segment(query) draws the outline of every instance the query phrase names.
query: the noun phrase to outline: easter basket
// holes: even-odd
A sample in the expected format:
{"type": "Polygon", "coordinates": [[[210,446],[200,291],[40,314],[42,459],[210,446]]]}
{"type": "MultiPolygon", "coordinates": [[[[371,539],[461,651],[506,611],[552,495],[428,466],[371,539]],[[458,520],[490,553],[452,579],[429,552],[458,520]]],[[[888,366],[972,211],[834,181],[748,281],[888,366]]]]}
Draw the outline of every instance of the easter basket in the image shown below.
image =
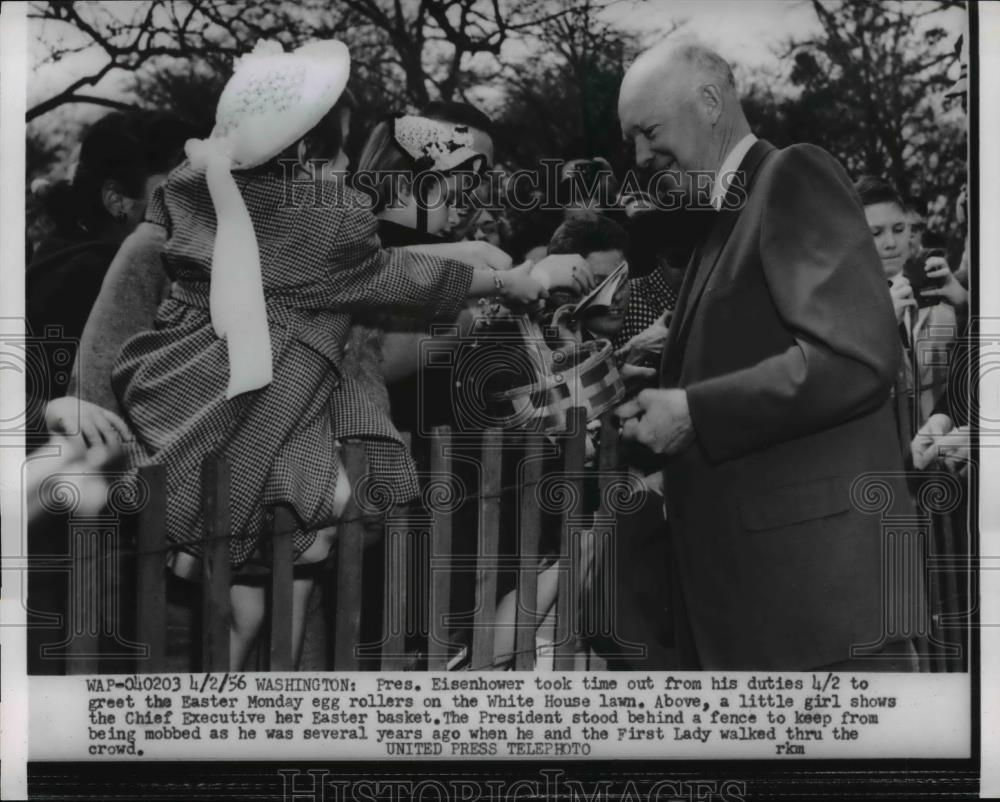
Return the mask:
{"type": "Polygon", "coordinates": [[[534,321],[526,321],[526,328],[532,333],[535,380],[530,383],[490,394],[491,406],[505,428],[516,428],[553,434],[567,431],[567,412],[574,407],[584,407],[589,421],[615,406],[624,397],[625,387],[616,364],[611,343],[607,339],[584,342],[571,342],[555,350],[549,348],[539,327],[534,321]]]}

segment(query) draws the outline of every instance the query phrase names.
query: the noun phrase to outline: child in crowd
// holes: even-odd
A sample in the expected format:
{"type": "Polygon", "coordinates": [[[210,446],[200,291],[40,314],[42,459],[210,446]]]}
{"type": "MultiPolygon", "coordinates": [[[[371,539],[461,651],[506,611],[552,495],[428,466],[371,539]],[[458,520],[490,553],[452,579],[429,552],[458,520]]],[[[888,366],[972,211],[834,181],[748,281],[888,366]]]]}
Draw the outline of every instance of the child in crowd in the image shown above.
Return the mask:
{"type": "Polygon", "coordinates": [[[901,197],[886,181],[865,175],[855,185],[882,263],[899,326],[900,340],[905,356],[896,390],[898,400],[905,402],[897,405],[897,420],[907,456],[911,439],[940,403],[948,387],[951,354],[968,313],[968,293],[955,278],[942,252],[925,251],[912,255],[910,225],[901,197]]]}
{"type": "MultiPolygon", "coordinates": [[[[154,195],[146,219],[165,228],[164,264],[174,282],[170,296],[160,307],[155,330],[138,334],[126,343],[113,369],[113,385],[136,438],[130,447],[133,466],[155,463],[167,466],[168,495],[167,534],[176,547],[173,570],[189,573],[202,533],[200,466],[206,455],[225,457],[231,471],[230,558],[233,568],[230,666],[241,669],[264,618],[264,591],[257,578],[268,569],[269,557],[265,533],[265,505],[290,506],[298,524],[293,536],[297,565],[314,564],[327,558],[350,490],[337,453],[340,432],[357,430],[351,419],[359,412],[342,392],[345,336],[357,310],[392,309],[418,317],[455,317],[469,295],[497,294],[510,303],[534,303],[545,291],[526,269],[493,272],[488,263],[474,265],[437,255],[381,250],[368,200],[337,180],[347,164],[342,149],[349,125],[349,106],[342,100],[351,61],[343,43],[314,42],[286,54],[276,42],[263,44],[239,62],[220,99],[211,138],[187,143],[188,162],[176,169],[154,195]]],[[[394,503],[405,503],[418,492],[414,467],[398,434],[386,418],[369,427],[365,444],[371,470],[387,481],[394,503]]],[[[313,582],[308,572],[295,577],[293,646],[297,654],[302,638],[304,604],[313,582]]]]}
{"type": "MultiPolygon", "coordinates": [[[[662,648],[653,632],[655,628],[640,611],[641,601],[657,595],[653,589],[663,584],[638,572],[630,580],[619,573],[624,551],[634,552],[637,543],[649,547],[649,520],[662,522],[662,500],[654,493],[645,493],[637,475],[634,490],[644,494],[641,509],[645,518],[636,513],[621,518],[619,530],[613,534],[620,560],[607,562],[607,545],[594,530],[583,533],[577,576],[582,580],[586,609],[605,611],[617,608],[637,617],[629,631],[636,643],[645,643],[649,654],[660,655],[662,648]]],[[[572,347],[595,340],[616,340],[631,302],[627,269],[618,286],[607,289],[610,297],[578,314],[574,307],[584,294],[574,287],[552,287],[542,316],[560,332],[548,345],[572,347]]],[[[620,271],[630,244],[626,230],[608,217],[592,212],[581,212],[567,218],[554,233],[548,247],[549,254],[580,253],[586,259],[597,283],[620,271]]],[[[554,609],[560,571],[567,570],[562,561],[552,559],[560,544],[550,537],[559,531],[553,520],[545,529],[550,535],[540,546],[548,554],[539,567],[536,602],[538,614],[537,642],[544,645],[554,639],[554,609]]],[[[516,599],[514,591],[505,592],[504,576],[500,583],[501,594],[496,617],[498,629],[494,643],[494,655],[498,665],[508,662],[514,650],[516,599]]],[[[588,422],[587,447],[588,476],[585,482],[585,512],[594,514],[600,504],[596,466],[600,420],[594,415],[588,422]]],[[[601,648],[612,653],[623,645],[607,632],[601,648]]],[[[662,549],[653,544],[650,554],[661,554],[662,549]]],[[[551,659],[551,655],[539,654],[539,659],[551,659]]],[[[654,609],[645,613],[654,616],[654,609]]]]}
{"type": "MultiPolygon", "coordinates": [[[[473,205],[471,198],[461,198],[462,183],[473,179],[464,189],[470,190],[492,164],[493,150],[490,118],[466,104],[431,104],[424,115],[393,115],[375,125],[360,155],[353,182],[370,197],[381,239],[423,254],[445,254],[477,243],[452,243],[445,237],[460,219],[463,204],[473,205]]],[[[432,340],[427,322],[383,314],[372,321],[385,331],[382,337],[383,372],[390,386],[393,420],[399,430],[425,434],[434,425],[463,426],[453,407],[455,386],[450,369],[422,363],[421,350],[432,340]]],[[[585,291],[595,283],[589,264],[575,254],[547,257],[523,268],[546,287],[570,286],[585,291]]],[[[435,350],[462,348],[463,338],[449,335],[435,338],[435,350]]],[[[437,321],[455,325],[448,328],[468,335],[473,316],[466,314],[457,320],[437,321]]]]}

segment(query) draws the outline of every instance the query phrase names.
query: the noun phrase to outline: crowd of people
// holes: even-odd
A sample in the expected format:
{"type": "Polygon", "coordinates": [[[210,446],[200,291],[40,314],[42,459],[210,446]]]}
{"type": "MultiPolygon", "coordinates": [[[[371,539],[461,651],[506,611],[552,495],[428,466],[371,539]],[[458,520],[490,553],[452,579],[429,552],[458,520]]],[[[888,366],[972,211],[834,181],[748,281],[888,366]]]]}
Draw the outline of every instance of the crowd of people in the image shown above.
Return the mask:
{"type": "MultiPolygon", "coordinates": [[[[462,192],[467,179],[484,186],[501,148],[488,115],[466,103],[433,102],[413,115],[400,110],[375,124],[353,164],[346,151],[355,102],[348,87],[350,55],[339,42],[320,42],[289,53],[266,43],[240,61],[218,104],[214,133],[202,139],[184,121],[162,112],[112,112],[84,132],[73,177],[47,191],[52,233],[34,247],[26,277],[28,334],[71,342],[76,363],[49,359],[28,388],[32,448],[53,441],[88,467],[166,465],[171,582],[198,581],[202,519],[199,467],[206,455],[223,455],[231,465],[231,667],[245,668],[263,623],[270,559],[264,518],[267,505],[286,504],[296,517],[293,648],[299,666],[322,667],[308,645],[318,569],[330,558],[351,488],[339,455],[343,442],[361,441],[386,509],[417,499],[435,425],[472,435],[492,425],[556,434],[565,423],[552,396],[535,392],[557,367],[591,355],[604,369],[604,395],[589,406],[588,463],[595,474],[599,416],[615,409],[625,438],[615,468],[635,476],[636,512],[621,516],[614,561],[586,555],[586,591],[615,613],[615,628],[589,644],[615,667],[648,669],[734,667],[814,668],[850,662],[844,650],[866,633],[878,588],[866,587],[840,616],[818,612],[824,602],[800,597],[797,610],[780,581],[741,562],[749,536],[782,533],[753,556],[802,579],[835,567],[857,577],[851,562],[873,556],[871,530],[851,519],[855,554],[811,551],[786,537],[802,525],[826,548],[846,508],[828,476],[876,467],[962,470],[969,451],[970,412],[949,365],[969,318],[968,270],[956,276],[936,236],[885,179],[859,175],[853,187],[830,156],[802,145],[778,151],[752,136],[741,110],[729,66],[700,44],[649,50],[626,74],[619,109],[623,133],[635,143],[638,169],[713,173],[712,196],[676,209],[658,204],[655,194],[627,194],[603,157],[563,162],[555,202],[526,212],[462,192]],[[857,437],[884,449],[863,465],[853,462],[857,437]],[[738,541],[706,534],[730,531],[732,509],[743,509],[738,541]],[[808,478],[809,497],[778,492],[808,478]],[[825,470],[810,469],[819,447],[829,461],[825,470]],[[291,76],[305,73],[312,82],[308,96],[291,76]]],[[[543,536],[537,603],[540,644],[551,641],[559,557],[543,536]]],[[[512,663],[514,604],[509,582],[498,582],[495,668],[512,663]]],[[[472,504],[456,518],[456,532],[475,532],[477,512],[472,504]]],[[[819,591],[839,594],[845,587],[817,574],[819,591]]],[[[455,474],[472,488],[478,474],[458,462],[455,474]]],[[[503,549],[517,550],[511,522],[503,549]]],[[[36,531],[53,524],[38,513],[36,531]]]]}

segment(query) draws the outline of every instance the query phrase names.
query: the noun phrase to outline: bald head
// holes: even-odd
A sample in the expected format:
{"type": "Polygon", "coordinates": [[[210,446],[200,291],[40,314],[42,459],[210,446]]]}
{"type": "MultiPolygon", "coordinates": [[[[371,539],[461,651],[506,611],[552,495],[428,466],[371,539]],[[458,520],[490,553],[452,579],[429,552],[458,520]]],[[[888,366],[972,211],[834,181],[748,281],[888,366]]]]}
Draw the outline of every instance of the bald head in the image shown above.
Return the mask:
{"type": "Polygon", "coordinates": [[[736,86],[732,70],[727,62],[713,50],[699,43],[692,41],[673,42],[668,40],[649,49],[640,55],[627,72],[622,83],[621,94],[636,90],[680,82],[686,84],[694,92],[703,84],[712,84],[736,98],[736,86]]]}
{"type": "Polygon", "coordinates": [[[666,41],[644,52],[627,71],[621,86],[619,98],[619,114],[624,136],[635,143],[638,166],[687,172],[717,169],[730,148],[749,131],[738,97],[732,70],[727,62],[710,48],[693,41],[666,41]]]}

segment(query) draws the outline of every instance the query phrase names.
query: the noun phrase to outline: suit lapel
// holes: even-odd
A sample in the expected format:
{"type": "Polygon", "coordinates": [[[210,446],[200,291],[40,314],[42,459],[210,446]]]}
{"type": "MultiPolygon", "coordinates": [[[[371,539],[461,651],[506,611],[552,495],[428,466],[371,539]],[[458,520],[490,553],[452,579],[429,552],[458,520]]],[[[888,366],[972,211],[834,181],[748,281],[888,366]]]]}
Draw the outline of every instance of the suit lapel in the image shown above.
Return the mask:
{"type": "MultiPolygon", "coordinates": [[[[720,255],[740,215],[742,208],[727,208],[715,213],[716,219],[701,247],[696,250],[687,268],[666,345],[660,371],[661,381],[667,376],[667,369],[678,363],[688,334],[697,304],[716,266],[720,255]]],[[[766,156],[776,148],[764,140],[757,140],[741,162],[738,175],[734,179],[726,195],[731,195],[743,189],[744,199],[748,196],[758,169],[766,156]]]]}
{"type": "Polygon", "coordinates": [[[668,376],[666,370],[673,360],[673,356],[677,351],[678,333],[681,327],[682,317],[688,305],[687,300],[690,294],[695,274],[697,273],[703,251],[703,244],[699,244],[694,250],[686,267],[665,342],[660,367],[660,376],[661,386],[672,386],[673,382],[668,376]]]}

